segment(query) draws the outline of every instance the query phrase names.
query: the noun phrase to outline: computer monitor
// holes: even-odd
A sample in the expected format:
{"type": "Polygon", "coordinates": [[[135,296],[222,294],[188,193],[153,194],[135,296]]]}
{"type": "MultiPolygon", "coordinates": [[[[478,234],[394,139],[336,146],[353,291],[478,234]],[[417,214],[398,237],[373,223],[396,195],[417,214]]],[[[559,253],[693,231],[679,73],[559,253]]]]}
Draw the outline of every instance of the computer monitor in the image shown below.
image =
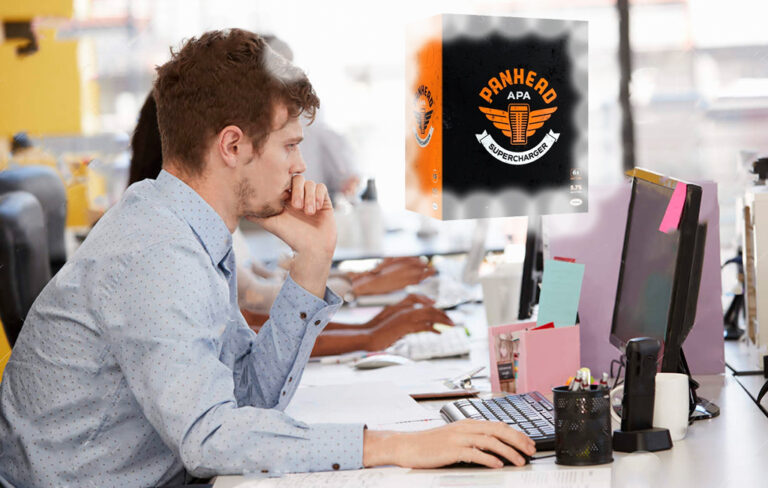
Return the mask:
{"type": "MultiPolygon", "coordinates": [[[[681,348],[694,323],[707,226],[698,224],[702,190],[699,186],[668,178],[637,168],[634,172],[610,337],[610,341],[623,352],[628,340],[637,337],[657,338],[663,344],[661,371],[690,374],[681,348]],[[678,227],[668,232],[661,232],[660,227],[675,189],[681,183],[687,185],[678,227]]],[[[692,409],[699,400],[695,393],[696,383],[692,382],[692,409]]]]}
{"type": "Polygon", "coordinates": [[[541,224],[541,217],[536,217],[528,216],[528,223],[525,248],[525,254],[522,273],[519,302],[519,309],[518,320],[524,320],[528,319],[532,316],[534,307],[539,302],[539,284],[541,280],[543,272],[543,250],[541,224]]]}

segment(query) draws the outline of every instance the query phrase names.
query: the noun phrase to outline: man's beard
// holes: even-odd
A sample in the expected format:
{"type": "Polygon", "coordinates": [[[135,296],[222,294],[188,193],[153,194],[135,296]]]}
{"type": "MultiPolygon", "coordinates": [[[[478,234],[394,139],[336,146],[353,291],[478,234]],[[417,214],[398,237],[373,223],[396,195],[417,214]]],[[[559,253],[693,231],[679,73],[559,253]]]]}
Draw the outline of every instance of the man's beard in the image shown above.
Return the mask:
{"type": "Polygon", "coordinates": [[[256,191],[250,184],[247,179],[243,178],[238,184],[237,195],[239,212],[241,216],[249,218],[267,218],[281,214],[285,208],[285,201],[278,202],[279,207],[277,208],[269,203],[265,203],[258,211],[253,211],[247,207],[249,202],[255,199],[256,195],[256,191]]]}

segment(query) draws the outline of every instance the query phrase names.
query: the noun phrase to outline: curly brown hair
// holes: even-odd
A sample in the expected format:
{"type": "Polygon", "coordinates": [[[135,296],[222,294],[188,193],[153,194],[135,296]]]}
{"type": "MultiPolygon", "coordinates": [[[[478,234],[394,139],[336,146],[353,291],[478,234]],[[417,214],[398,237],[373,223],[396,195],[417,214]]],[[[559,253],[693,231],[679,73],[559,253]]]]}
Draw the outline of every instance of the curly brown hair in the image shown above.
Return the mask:
{"type": "Polygon", "coordinates": [[[255,150],[259,151],[271,131],[275,109],[281,103],[287,107],[292,118],[303,114],[312,120],[319,106],[319,100],[305,73],[270,48],[263,38],[254,33],[239,29],[221,31],[211,31],[186,42],[178,52],[171,51],[171,60],[158,68],[153,92],[157,107],[157,115],[164,161],[174,160],[190,175],[200,175],[204,168],[204,154],[213,137],[228,125],[238,126],[252,141],[255,150]]]}

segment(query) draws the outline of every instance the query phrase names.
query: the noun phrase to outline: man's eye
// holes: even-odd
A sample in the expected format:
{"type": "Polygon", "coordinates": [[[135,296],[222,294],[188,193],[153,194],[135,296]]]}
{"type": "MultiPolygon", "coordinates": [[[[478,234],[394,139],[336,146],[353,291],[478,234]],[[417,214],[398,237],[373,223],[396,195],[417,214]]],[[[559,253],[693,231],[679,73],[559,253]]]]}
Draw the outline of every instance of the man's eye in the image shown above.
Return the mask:
{"type": "Polygon", "coordinates": [[[285,147],[290,151],[291,151],[295,150],[298,146],[297,142],[292,144],[289,144],[285,147]]]}

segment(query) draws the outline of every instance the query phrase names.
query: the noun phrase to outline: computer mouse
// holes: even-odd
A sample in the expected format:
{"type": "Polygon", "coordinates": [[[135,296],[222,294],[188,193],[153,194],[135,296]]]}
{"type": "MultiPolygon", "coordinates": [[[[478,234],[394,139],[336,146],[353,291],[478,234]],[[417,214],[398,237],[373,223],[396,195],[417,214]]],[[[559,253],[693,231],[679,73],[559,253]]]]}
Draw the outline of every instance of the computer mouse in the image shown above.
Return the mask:
{"type": "MultiPolygon", "coordinates": [[[[452,468],[456,468],[479,467],[485,467],[482,465],[477,463],[469,462],[462,462],[458,463],[454,463],[445,467],[452,468]]],[[[511,461],[505,458],[494,453],[488,453],[495,456],[501,460],[505,466],[514,466],[511,461]]],[[[518,451],[518,452],[524,460],[526,465],[530,464],[532,457],[522,452],[518,451]]]]}
{"type": "Polygon", "coordinates": [[[389,366],[406,364],[412,362],[411,360],[405,357],[392,354],[376,354],[357,360],[354,364],[355,369],[374,369],[389,366]]]}

